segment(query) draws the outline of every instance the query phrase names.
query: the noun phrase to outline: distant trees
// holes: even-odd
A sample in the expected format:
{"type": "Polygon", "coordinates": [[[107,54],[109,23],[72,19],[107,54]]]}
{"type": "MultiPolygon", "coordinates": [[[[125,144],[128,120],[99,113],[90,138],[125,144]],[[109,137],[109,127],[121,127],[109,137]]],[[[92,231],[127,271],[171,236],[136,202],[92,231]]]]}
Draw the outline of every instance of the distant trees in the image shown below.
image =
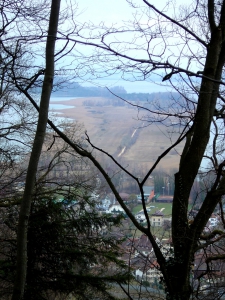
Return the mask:
{"type": "MultiPolygon", "coordinates": [[[[0,60],[0,115],[1,117],[0,132],[0,192],[1,198],[6,198],[11,195],[17,183],[24,180],[25,172],[27,166],[25,162],[25,158],[30,149],[32,139],[33,129],[36,124],[35,113],[32,106],[26,102],[24,97],[21,97],[18,93],[12,78],[17,73],[22,72],[22,66],[20,66],[15,57],[21,58],[21,49],[18,44],[12,45],[11,38],[6,35],[9,33],[11,24],[18,12],[18,9],[22,1],[17,1],[17,5],[11,1],[3,1],[1,4],[0,21],[1,19],[0,42],[0,47],[1,51],[0,60]]],[[[23,13],[25,13],[26,9],[25,7],[23,13]]],[[[30,16],[32,19],[32,12],[30,16]]]]}
{"type": "Polygon", "coordinates": [[[162,175],[158,175],[160,174],[154,176],[154,190],[155,194],[160,194],[160,195],[164,193],[163,190],[164,188],[165,190],[164,176],[162,175]]]}
{"type": "Polygon", "coordinates": [[[174,191],[174,179],[172,176],[172,172],[168,172],[161,170],[159,170],[153,173],[154,183],[154,190],[155,194],[166,195],[173,195],[174,191]]]}
{"type": "MultiPolygon", "coordinates": [[[[98,101],[90,99],[91,100],[85,100],[83,101],[83,105],[89,107],[93,108],[93,107],[97,109],[98,107],[107,106],[115,106],[113,107],[120,106],[125,106],[125,103],[123,101],[119,100],[116,97],[115,99],[105,98],[106,99],[101,99],[98,101]]],[[[105,97],[107,97],[106,95],[105,97]]]]}

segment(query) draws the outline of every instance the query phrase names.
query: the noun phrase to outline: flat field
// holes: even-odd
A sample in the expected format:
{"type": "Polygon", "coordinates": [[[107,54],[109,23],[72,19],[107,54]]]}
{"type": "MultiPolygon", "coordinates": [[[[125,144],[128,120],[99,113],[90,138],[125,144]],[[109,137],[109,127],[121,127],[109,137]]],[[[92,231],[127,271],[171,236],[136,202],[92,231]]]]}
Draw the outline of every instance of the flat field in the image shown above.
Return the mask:
{"type": "MultiPolygon", "coordinates": [[[[59,102],[50,102],[60,104],[74,106],[74,108],[60,109],[55,112],[60,112],[60,116],[74,119],[75,121],[83,124],[93,144],[106,151],[107,151],[117,159],[123,159],[128,163],[129,167],[135,168],[135,165],[140,165],[144,168],[150,168],[158,157],[160,155],[169,147],[176,138],[177,135],[172,128],[163,126],[162,124],[149,124],[138,119],[141,117],[136,108],[129,106],[122,106],[102,105],[96,106],[96,103],[104,103],[104,98],[94,98],[80,98],[59,102]],[[84,106],[83,103],[86,100],[94,104],[89,106],[84,106]]],[[[161,160],[159,166],[166,170],[178,167],[179,158],[183,145],[181,144],[167,154],[167,156],[161,160]]]]}
{"type": "MultiPolygon", "coordinates": [[[[170,217],[172,213],[172,204],[170,203],[160,203],[150,202],[152,203],[147,203],[146,207],[149,208],[151,206],[155,206],[150,209],[149,214],[150,215],[156,212],[157,211],[161,210],[165,217],[170,217]]],[[[144,209],[143,208],[141,204],[139,205],[138,205],[133,209],[133,213],[137,213],[144,209]]]]}

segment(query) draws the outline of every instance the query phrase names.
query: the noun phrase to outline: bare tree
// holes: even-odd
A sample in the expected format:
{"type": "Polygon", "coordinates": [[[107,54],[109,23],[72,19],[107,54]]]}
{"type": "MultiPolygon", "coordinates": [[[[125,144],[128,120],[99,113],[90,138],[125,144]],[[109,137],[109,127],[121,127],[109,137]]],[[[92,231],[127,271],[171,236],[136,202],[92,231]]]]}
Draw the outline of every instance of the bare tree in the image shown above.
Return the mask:
{"type": "Polygon", "coordinates": [[[12,299],[22,299],[24,291],[26,279],[27,261],[27,236],[28,222],[32,198],[32,192],[34,188],[38,164],[42,148],[44,141],[48,116],[49,105],[53,82],[54,74],[54,66],[55,44],[56,39],[59,15],[60,7],[60,0],[52,1],[47,40],[46,45],[46,54],[45,73],[42,90],[39,115],[37,127],[32,149],[27,171],[24,193],[20,208],[17,238],[17,269],[15,282],[12,299]]]}

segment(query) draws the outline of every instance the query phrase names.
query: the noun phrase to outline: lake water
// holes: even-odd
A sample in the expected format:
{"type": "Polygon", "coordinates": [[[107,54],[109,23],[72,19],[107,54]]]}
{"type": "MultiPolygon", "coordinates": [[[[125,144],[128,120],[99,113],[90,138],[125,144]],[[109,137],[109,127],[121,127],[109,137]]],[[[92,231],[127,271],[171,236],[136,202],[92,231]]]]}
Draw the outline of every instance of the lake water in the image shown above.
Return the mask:
{"type": "Polygon", "coordinates": [[[72,106],[60,104],[51,104],[50,102],[50,110],[58,110],[70,108],[74,108],[76,106],[72,106]]]}
{"type": "Polygon", "coordinates": [[[72,96],[68,97],[67,96],[59,97],[54,97],[54,96],[50,98],[50,102],[54,102],[52,101],[56,102],[65,101],[72,100],[78,98],[82,98],[80,97],[70,97],[72,96]]]}
{"type": "Polygon", "coordinates": [[[51,103],[52,102],[61,102],[71,100],[79,97],[51,97],[50,102],[50,109],[51,111],[54,110],[59,110],[64,109],[73,108],[76,106],[65,105],[61,103],[60,104],[54,103],[55,104],[51,103]]]}

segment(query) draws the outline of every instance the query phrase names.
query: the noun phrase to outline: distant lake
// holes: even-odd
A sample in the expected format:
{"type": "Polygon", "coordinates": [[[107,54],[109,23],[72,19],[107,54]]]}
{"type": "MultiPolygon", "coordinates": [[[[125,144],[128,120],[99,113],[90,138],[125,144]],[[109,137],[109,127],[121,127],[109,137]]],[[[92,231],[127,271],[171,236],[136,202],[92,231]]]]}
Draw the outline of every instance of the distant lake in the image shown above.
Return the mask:
{"type": "Polygon", "coordinates": [[[65,105],[61,103],[59,104],[51,103],[51,102],[55,101],[53,102],[61,102],[71,100],[79,97],[51,97],[50,99],[50,110],[59,110],[64,109],[73,108],[76,106],[65,105]]]}
{"type": "Polygon", "coordinates": [[[73,97],[69,96],[71,97],[66,96],[60,97],[54,97],[54,96],[50,98],[50,102],[54,102],[52,101],[57,102],[58,101],[59,102],[71,100],[78,98],[82,98],[80,97],[73,97]]]}
{"type": "Polygon", "coordinates": [[[73,108],[76,106],[72,106],[60,104],[51,104],[50,102],[50,110],[59,110],[64,109],[73,108]]]}

